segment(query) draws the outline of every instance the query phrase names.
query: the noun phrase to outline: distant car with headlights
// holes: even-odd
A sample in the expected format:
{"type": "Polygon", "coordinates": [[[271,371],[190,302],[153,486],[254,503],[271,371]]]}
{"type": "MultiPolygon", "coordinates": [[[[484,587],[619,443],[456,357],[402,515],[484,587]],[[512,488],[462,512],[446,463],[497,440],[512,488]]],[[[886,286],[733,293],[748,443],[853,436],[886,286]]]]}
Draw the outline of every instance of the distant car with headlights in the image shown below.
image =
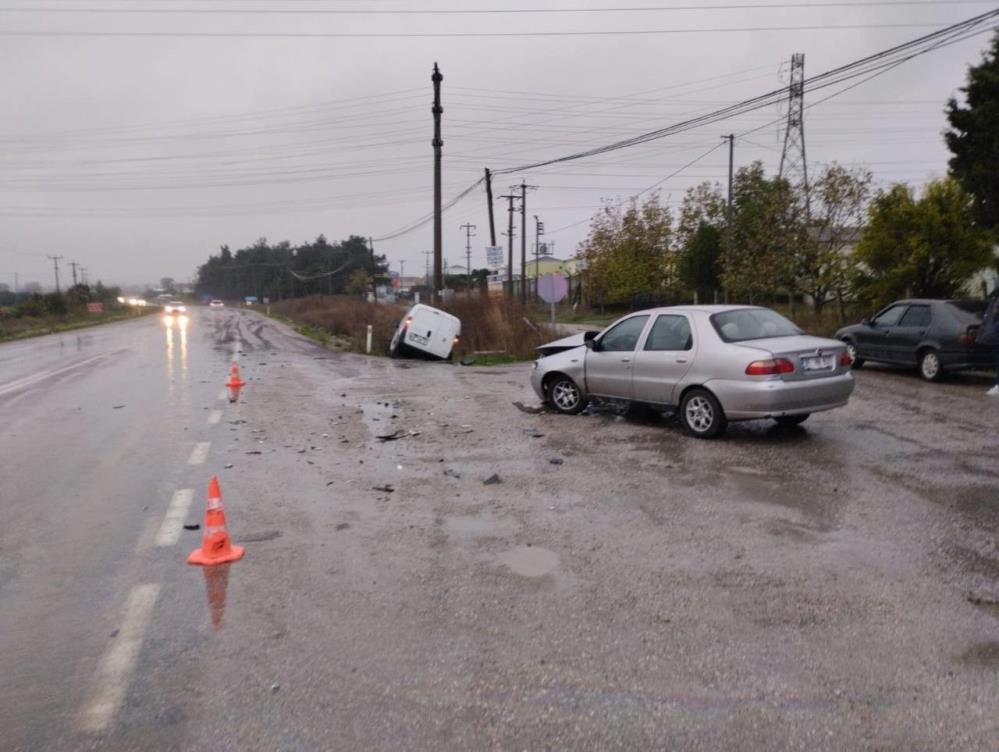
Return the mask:
{"type": "Polygon", "coordinates": [[[177,301],[172,301],[164,304],[164,314],[169,315],[178,315],[186,313],[186,306],[184,303],[177,301]]]}
{"type": "Polygon", "coordinates": [[[209,302],[209,308],[223,308],[225,303],[221,300],[216,299],[209,302]]]}
{"type": "Polygon", "coordinates": [[[800,425],[813,413],[845,406],[855,387],[850,357],[843,342],[807,335],[793,323],[768,308],[748,306],[678,306],[638,311],[621,318],[601,332],[586,332],[538,348],[541,355],[534,365],[531,380],[535,392],[556,411],[570,415],[582,411],[591,399],[608,399],[648,405],[661,410],[675,408],[688,433],[708,439],[722,434],[731,420],[772,419],[782,426],[800,425]]]}
{"type": "Polygon", "coordinates": [[[389,347],[389,355],[395,357],[410,355],[434,359],[450,359],[455,345],[459,342],[461,330],[461,321],[455,316],[428,305],[416,304],[409,309],[405,317],[399,322],[389,347]]]}
{"type": "Polygon", "coordinates": [[[993,367],[991,348],[975,343],[987,304],[985,300],[958,300],[908,299],[894,302],[869,319],[864,319],[861,323],[840,329],[835,337],[845,343],[853,358],[855,369],[869,361],[898,364],[916,368],[924,380],[939,381],[948,372],[977,369],[989,369],[993,367]]]}

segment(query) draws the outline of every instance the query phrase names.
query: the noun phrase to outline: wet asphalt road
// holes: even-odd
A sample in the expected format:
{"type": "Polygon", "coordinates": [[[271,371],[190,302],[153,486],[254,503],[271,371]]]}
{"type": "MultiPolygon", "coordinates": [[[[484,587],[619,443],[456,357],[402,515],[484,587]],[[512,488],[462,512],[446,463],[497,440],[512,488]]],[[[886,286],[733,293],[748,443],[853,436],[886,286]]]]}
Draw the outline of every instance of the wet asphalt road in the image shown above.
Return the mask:
{"type": "Polygon", "coordinates": [[[631,749],[997,749],[999,723],[999,403],[982,396],[987,384],[971,377],[931,386],[904,372],[864,368],[851,404],[788,432],[763,423],[735,425],[721,442],[690,440],[670,418],[619,418],[612,410],[576,417],[522,414],[511,402],[535,403],[524,366],[485,369],[369,358],[327,352],[251,312],[197,310],[185,330],[153,318],[0,346],[0,739],[4,750],[631,749]],[[200,532],[162,536],[177,490],[195,490],[183,522],[200,522],[209,475],[219,474],[231,533],[248,551],[241,562],[207,571],[184,564],[200,532]],[[234,349],[248,385],[239,405],[218,399],[234,349]],[[378,441],[400,429],[403,439],[378,441]]]}

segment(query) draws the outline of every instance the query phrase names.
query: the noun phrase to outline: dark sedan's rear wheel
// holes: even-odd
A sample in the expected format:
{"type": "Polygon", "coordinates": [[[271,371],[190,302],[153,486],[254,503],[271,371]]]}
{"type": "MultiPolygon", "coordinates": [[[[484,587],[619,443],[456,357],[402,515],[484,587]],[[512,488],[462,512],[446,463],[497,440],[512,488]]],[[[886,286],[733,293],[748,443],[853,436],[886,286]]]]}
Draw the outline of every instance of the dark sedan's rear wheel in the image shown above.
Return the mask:
{"type": "Polygon", "coordinates": [[[779,416],[774,418],[779,427],[792,427],[800,425],[810,417],[810,414],[801,414],[797,415],[793,415],[779,416]]]}
{"type": "Polygon", "coordinates": [[[844,340],[847,350],[852,362],[851,367],[855,369],[861,368],[864,364],[864,359],[859,357],[855,343],[850,340],[844,340]]]}
{"type": "Polygon", "coordinates": [[[560,413],[572,415],[580,412],[586,407],[587,402],[577,384],[569,377],[561,374],[557,374],[548,380],[546,390],[547,402],[560,413]]]}
{"type": "Polygon", "coordinates": [[[713,438],[721,434],[727,426],[727,420],[719,402],[707,389],[695,388],[686,393],[681,401],[680,410],[681,421],[688,432],[692,435],[699,438],[713,438]]]}
{"type": "Polygon", "coordinates": [[[931,349],[927,349],[920,354],[919,361],[919,370],[920,374],[924,380],[932,382],[937,382],[941,380],[944,373],[939,354],[936,350],[931,349]]]}

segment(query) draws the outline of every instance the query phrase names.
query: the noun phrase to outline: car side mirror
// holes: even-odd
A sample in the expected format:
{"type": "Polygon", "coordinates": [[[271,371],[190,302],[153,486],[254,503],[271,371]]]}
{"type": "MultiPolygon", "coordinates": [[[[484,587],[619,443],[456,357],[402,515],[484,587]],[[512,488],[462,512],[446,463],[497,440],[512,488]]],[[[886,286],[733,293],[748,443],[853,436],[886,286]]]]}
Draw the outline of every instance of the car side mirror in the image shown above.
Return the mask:
{"type": "Polygon", "coordinates": [[[875,326],[874,322],[869,318],[864,318],[861,323],[865,326],[871,327],[875,326]]]}
{"type": "Polygon", "coordinates": [[[584,343],[590,343],[596,338],[599,333],[598,331],[590,330],[585,332],[583,337],[584,343]]]}

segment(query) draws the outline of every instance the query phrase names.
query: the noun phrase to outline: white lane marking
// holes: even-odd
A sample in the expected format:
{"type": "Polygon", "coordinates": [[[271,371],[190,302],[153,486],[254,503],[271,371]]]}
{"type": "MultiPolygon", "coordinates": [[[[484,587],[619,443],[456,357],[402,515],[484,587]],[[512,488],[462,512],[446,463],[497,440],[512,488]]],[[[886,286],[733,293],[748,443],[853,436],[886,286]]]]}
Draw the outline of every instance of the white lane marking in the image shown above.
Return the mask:
{"type": "Polygon", "coordinates": [[[63,373],[80,368],[93,362],[106,357],[109,354],[101,354],[62,368],[45,370],[0,386],[0,395],[14,391],[63,373]]]}
{"type": "Polygon", "coordinates": [[[211,442],[199,442],[195,444],[188,461],[188,464],[193,465],[199,465],[204,463],[211,445],[211,442]]]}
{"type": "Polygon", "coordinates": [[[221,419],[222,415],[222,410],[214,410],[209,413],[207,420],[207,425],[214,425],[219,423],[221,419]]]}
{"type": "Polygon", "coordinates": [[[182,526],[192,503],[194,493],[193,489],[181,489],[174,493],[165,516],[154,540],[156,546],[167,546],[176,544],[179,539],[182,526]]]}
{"type": "Polygon", "coordinates": [[[223,388],[220,392],[218,396],[219,401],[224,401],[228,399],[228,393],[227,389],[223,388]]]}
{"type": "Polygon", "coordinates": [[[123,701],[130,677],[136,663],[144,634],[149,623],[160,588],[159,584],[143,584],[133,588],[126,603],[123,620],[118,629],[118,633],[99,664],[96,676],[95,691],[81,714],[81,725],[84,730],[95,732],[106,728],[123,701]]]}
{"type": "Polygon", "coordinates": [[[235,340],[233,344],[233,350],[232,350],[234,355],[238,353],[242,348],[242,342],[239,340],[235,340]]]}

